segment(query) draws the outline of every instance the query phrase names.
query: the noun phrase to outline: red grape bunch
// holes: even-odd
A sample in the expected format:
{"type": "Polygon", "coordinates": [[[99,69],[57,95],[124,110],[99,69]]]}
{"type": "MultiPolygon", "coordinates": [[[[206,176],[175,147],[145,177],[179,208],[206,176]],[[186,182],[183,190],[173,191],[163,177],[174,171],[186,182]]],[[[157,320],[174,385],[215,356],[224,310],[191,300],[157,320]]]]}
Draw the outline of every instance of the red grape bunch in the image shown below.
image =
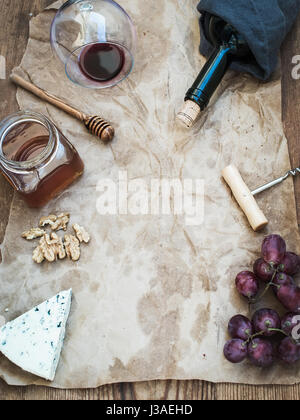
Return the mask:
{"type": "Polygon", "coordinates": [[[238,274],[235,281],[238,292],[251,303],[255,303],[261,299],[269,289],[273,289],[275,296],[289,312],[281,319],[275,310],[267,308],[260,309],[254,313],[251,320],[242,315],[236,315],[229,321],[228,330],[231,339],[224,345],[224,356],[232,363],[239,363],[247,359],[254,365],[260,367],[267,367],[273,364],[276,357],[286,363],[291,364],[300,360],[300,328],[300,289],[294,280],[293,276],[300,272],[300,257],[292,252],[287,252],[285,242],[280,235],[270,235],[263,240],[261,257],[254,264],[253,271],[244,271],[238,274]],[[258,297],[260,282],[265,283],[265,291],[258,297]]]}

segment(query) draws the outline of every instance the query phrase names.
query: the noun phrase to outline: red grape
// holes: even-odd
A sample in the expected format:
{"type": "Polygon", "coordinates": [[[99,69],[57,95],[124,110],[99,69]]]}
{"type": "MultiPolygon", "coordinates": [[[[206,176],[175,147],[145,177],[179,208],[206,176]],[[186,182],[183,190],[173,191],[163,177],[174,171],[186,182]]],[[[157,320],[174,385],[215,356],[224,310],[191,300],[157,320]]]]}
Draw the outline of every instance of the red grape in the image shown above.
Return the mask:
{"type": "Polygon", "coordinates": [[[258,293],[259,289],[259,284],[258,280],[254,274],[255,273],[253,273],[249,271],[243,271],[237,275],[236,280],[235,279],[237,289],[240,294],[249,299],[252,299],[256,297],[258,293]]]}
{"type": "Polygon", "coordinates": [[[272,344],[267,339],[259,338],[255,338],[248,346],[248,353],[249,359],[254,366],[263,367],[267,367],[271,365],[274,361],[274,350],[272,344]]]}
{"type": "Polygon", "coordinates": [[[248,357],[250,362],[257,367],[268,367],[274,363],[277,352],[281,361],[291,364],[300,360],[300,323],[297,319],[300,315],[300,289],[292,277],[300,272],[300,256],[292,252],[287,252],[285,240],[279,235],[273,234],[266,237],[262,244],[262,258],[257,259],[253,266],[253,271],[242,271],[236,277],[235,282],[238,292],[249,300],[249,304],[257,302],[257,297],[259,290],[260,280],[267,284],[260,298],[262,298],[271,286],[277,298],[289,312],[281,319],[276,311],[268,308],[259,309],[254,314],[251,321],[245,316],[239,314],[231,318],[228,324],[228,331],[231,338],[224,346],[224,356],[230,363],[240,363],[248,357]],[[271,337],[280,332],[281,336],[277,336],[281,341],[277,349],[272,345],[279,341],[271,337]],[[287,335],[282,340],[282,335],[287,335]]]}
{"type": "Polygon", "coordinates": [[[281,360],[285,362],[285,363],[292,364],[300,360],[300,344],[298,344],[290,337],[285,337],[281,342],[278,348],[278,356],[281,360]]]}
{"type": "Polygon", "coordinates": [[[300,321],[296,321],[295,318],[296,316],[300,316],[297,314],[292,312],[285,314],[281,321],[281,328],[286,334],[291,335],[294,328],[299,325],[300,328],[300,321]]]}
{"type": "Polygon", "coordinates": [[[300,288],[295,285],[288,284],[284,284],[282,285],[281,285],[277,292],[277,296],[278,300],[282,303],[285,308],[292,312],[299,313],[300,313],[300,288]]]}
{"type": "Polygon", "coordinates": [[[285,273],[291,276],[295,275],[295,274],[299,273],[300,269],[300,260],[299,256],[294,253],[290,252],[287,252],[281,262],[279,269],[285,273]]]}
{"type": "Polygon", "coordinates": [[[261,309],[257,311],[256,311],[254,315],[253,314],[252,322],[255,332],[258,333],[264,331],[264,336],[271,336],[277,333],[275,332],[277,331],[269,331],[270,327],[272,329],[280,329],[281,325],[281,321],[279,316],[277,312],[271,309],[261,309]]]}
{"type": "Polygon", "coordinates": [[[292,277],[284,273],[277,273],[274,278],[273,281],[273,282],[276,286],[274,286],[273,289],[275,294],[277,295],[279,288],[282,286],[284,285],[288,285],[295,286],[295,283],[292,277]],[[277,287],[278,286],[280,286],[280,287],[277,287]]]}
{"type": "Polygon", "coordinates": [[[228,328],[229,333],[232,338],[238,338],[244,340],[248,340],[249,337],[253,334],[253,330],[251,322],[249,319],[242,315],[236,315],[229,321],[228,328]]]}
{"type": "Polygon", "coordinates": [[[275,270],[269,264],[264,261],[265,260],[261,258],[255,261],[253,268],[254,274],[260,279],[267,283],[269,283],[271,281],[275,270]]]}
{"type": "Polygon", "coordinates": [[[270,235],[264,239],[262,246],[262,254],[264,261],[274,266],[276,266],[281,263],[285,255],[286,251],[286,244],[282,237],[278,235],[270,235]]]}
{"type": "Polygon", "coordinates": [[[232,363],[239,363],[246,359],[247,355],[247,346],[245,342],[243,340],[239,339],[232,339],[225,344],[224,349],[224,355],[227,360],[232,363]]]}

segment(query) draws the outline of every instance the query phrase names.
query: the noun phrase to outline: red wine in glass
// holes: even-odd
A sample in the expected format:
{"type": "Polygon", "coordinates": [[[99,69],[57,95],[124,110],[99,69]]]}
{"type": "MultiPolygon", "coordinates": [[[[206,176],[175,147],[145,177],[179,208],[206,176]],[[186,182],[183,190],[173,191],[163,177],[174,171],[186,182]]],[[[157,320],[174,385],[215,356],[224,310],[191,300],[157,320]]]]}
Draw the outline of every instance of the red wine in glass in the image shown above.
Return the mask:
{"type": "Polygon", "coordinates": [[[80,68],[84,75],[93,80],[100,82],[106,82],[115,78],[123,69],[125,62],[125,55],[123,49],[117,45],[112,43],[96,43],[87,46],[83,49],[79,57],[79,62],[80,68]]]}

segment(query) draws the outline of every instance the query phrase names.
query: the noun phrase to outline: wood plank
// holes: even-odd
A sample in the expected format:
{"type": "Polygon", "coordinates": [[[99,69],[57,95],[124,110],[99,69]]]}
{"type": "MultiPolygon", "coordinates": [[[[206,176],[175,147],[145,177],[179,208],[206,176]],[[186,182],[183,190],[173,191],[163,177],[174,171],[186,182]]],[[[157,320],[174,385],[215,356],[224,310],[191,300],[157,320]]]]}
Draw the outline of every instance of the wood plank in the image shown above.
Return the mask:
{"type": "Polygon", "coordinates": [[[299,385],[291,386],[257,386],[230,384],[214,384],[202,381],[193,380],[189,381],[177,381],[158,381],[144,382],[132,384],[116,384],[103,386],[95,389],[69,390],[61,390],[43,387],[9,387],[2,380],[0,383],[0,400],[206,400],[210,401],[217,400],[279,400],[283,401],[288,400],[300,400],[300,389],[299,385]]]}
{"type": "MultiPolygon", "coordinates": [[[[228,384],[214,384],[202,381],[156,381],[131,384],[117,384],[104,386],[96,389],[78,390],[60,390],[43,387],[10,387],[0,380],[0,400],[111,400],[158,399],[218,400],[300,400],[300,386],[255,386],[228,384]]],[[[26,46],[28,35],[28,23],[30,18],[29,13],[37,14],[53,0],[2,0],[0,19],[0,54],[7,58],[7,75],[14,66],[18,65],[22,57],[26,46]]],[[[293,166],[298,166],[300,161],[300,153],[299,130],[296,117],[300,117],[300,87],[300,81],[295,81],[291,76],[292,67],[291,62],[293,56],[300,53],[300,17],[297,27],[284,44],[282,51],[283,79],[283,114],[286,133],[289,143],[291,158],[293,166]]],[[[0,115],[1,119],[8,114],[17,110],[17,104],[15,98],[15,88],[6,80],[0,80],[0,90],[1,94],[0,115]]],[[[12,196],[9,186],[0,177],[0,245],[3,239],[7,222],[12,196]]],[[[300,214],[300,178],[296,182],[296,190],[298,218],[300,214]]]]}
{"type": "MultiPolygon", "coordinates": [[[[281,50],[282,72],[282,106],[283,122],[286,136],[288,140],[291,163],[292,168],[299,167],[300,165],[300,101],[300,79],[296,80],[292,77],[292,71],[295,66],[292,62],[293,57],[297,55],[300,57],[300,16],[299,14],[296,24],[286,39],[281,50]]],[[[294,179],[298,224],[300,224],[300,176],[294,179]]],[[[298,72],[300,78],[300,69],[298,72]]]]}
{"type": "MultiPolygon", "coordinates": [[[[27,43],[28,38],[29,22],[32,13],[34,15],[53,2],[50,0],[32,0],[28,1],[10,0],[1,0],[0,29],[0,55],[6,58],[6,76],[10,74],[12,68],[19,64],[23,56],[27,43]]],[[[9,114],[18,110],[18,106],[16,100],[16,88],[9,82],[8,77],[4,80],[0,80],[0,90],[1,94],[0,109],[0,120],[9,114]]],[[[0,244],[2,243],[8,219],[10,207],[13,195],[12,189],[4,179],[0,176],[0,212],[1,216],[0,223],[0,244]]],[[[0,253],[0,263],[1,261],[1,251],[0,253]]]]}

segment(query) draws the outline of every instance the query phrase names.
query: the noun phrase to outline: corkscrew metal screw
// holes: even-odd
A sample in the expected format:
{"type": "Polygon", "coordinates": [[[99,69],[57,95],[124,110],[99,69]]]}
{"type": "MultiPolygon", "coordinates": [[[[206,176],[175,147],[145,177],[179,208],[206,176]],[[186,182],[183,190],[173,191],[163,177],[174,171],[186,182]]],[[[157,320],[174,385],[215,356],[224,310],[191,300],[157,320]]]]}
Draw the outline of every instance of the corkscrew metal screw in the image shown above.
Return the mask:
{"type": "Polygon", "coordinates": [[[284,181],[291,176],[295,177],[300,174],[300,167],[288,171],[285,175],[270,182],[252,191],[247,186],[237,168],[233,165],[230,165],[221,172],[223,177],[231,189],[234,196],[247,217],[254,231],[258,231],[267,225],[268,221],[263,213],[260,209],[254,197],[264,191],[284,181]]]}
{"type": "Polygon", "coordinates": [[[289,176],[293,176],[294,177],[300,174],[300,169],[299,167],[292,170],[288,171],[285,175],[258,188],[253,191],[252,192],[253,197],[254,196],[286,180],[289,176]]]}

